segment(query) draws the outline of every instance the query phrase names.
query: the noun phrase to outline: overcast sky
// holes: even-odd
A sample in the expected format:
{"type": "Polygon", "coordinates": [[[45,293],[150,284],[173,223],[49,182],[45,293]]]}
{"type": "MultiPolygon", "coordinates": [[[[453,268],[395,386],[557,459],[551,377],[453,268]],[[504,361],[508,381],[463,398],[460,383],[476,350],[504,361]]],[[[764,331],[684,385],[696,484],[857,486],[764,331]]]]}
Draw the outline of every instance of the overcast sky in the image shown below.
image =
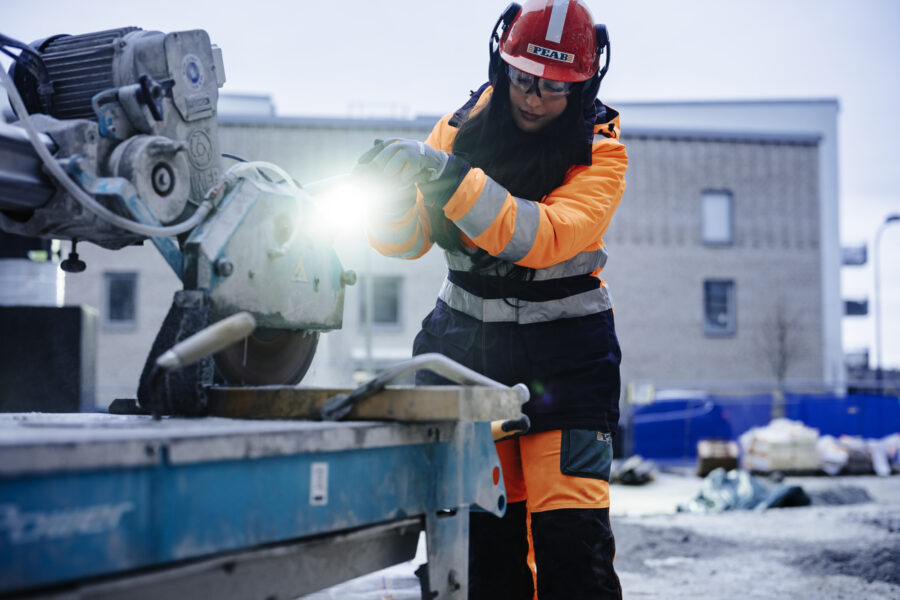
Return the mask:
{"type": "MultiPolygon", "coordinates": [[[[612,43],[612,64],[600,96],[614,107],[617,101],[836,98],[840,103],[839,142],[842,243],[870,245],[876,230],[887,214],[900,213],[900,41],[900,0],[587,0],[596,20],[608,24],[612,43]]],[[[272,94],[279,115],[390,116],[439,115],[454,109],[486,78],[488,33],[507,0],[395,0],[391,2],[352,0],[277,2],[271,0],[200,2],[161,0],[133,3],[117,0],[96,0],[84,5],[61,0],[13,0],[0,3],[0,32],[27,42],[60,33],[76,34],[129,25],[164,31],[203,28],[223,51],[227,81],[223,92],[272,94]]],[[[900,223],[885,230],[882,243],[883,335],[886,365],[900,365],[900,230],[900,223]]],[[[844,297],[872,298],[872,265],[843,270],[844,297]]],[[[844,324],[844,347],[850,349],[870,346],[874,330],[871,318],[856,318],[844,324]]],[[[624,113],[621,126],[627,131],[628,115],[624,113]]]]}

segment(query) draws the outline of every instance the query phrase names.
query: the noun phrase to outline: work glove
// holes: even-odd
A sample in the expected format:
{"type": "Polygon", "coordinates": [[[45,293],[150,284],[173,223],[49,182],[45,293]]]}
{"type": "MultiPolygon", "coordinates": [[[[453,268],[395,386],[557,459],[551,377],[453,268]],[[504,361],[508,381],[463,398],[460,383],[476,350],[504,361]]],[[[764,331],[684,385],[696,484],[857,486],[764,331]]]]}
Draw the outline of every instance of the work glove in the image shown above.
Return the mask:
{"type": "Polygon", "coordinates": [[[450,159],[450,155],[432,148],[425,143],[409,139],[396,138],[381,142],[376,141],[375,145],[358,159],[358,171],[380,174],[397,182],[401,188],[413,183],[422,184],[438,180],[444,172],[450,159]]]}
{"type": "Polygon", "coordinates": [[[402,216],[416,203],[417,189],[413,183],[398,184],[395,179],[386,177],[370,163],[384,149],[386,142],[376,139],[372,148],[362,155],[353,169],[353,175],[359,183],[365,186],[369,203],[368,209],[381,217],[390,219],[402,216]]]}

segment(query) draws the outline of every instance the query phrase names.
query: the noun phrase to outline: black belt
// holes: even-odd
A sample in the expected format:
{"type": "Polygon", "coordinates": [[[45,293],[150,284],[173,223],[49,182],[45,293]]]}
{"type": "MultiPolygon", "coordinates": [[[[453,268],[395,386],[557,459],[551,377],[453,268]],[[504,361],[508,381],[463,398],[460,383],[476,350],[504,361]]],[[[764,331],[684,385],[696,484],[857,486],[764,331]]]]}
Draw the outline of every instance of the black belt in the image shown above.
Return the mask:
{"type": "Polygon", "coordinates": [[[544,280],[534,280],[528,281],[496,276],[487,276],[466,271],[450,270],[448,277],[449,281],[470,293],[485,299],[511,298],[526,301],[539,302],[556,300],[597,289],[601,286],[600,279],[587,274],[544,280]]]}

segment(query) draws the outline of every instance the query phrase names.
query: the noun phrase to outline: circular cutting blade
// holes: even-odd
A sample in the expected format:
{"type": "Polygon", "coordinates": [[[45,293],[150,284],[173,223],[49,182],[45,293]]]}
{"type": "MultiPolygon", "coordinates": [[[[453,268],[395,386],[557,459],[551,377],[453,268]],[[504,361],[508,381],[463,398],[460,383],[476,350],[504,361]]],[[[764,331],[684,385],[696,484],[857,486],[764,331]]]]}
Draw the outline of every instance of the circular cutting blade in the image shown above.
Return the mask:
{"type": "Polygon", "coordinates": [[[314,356],[319,336],[319,332],[294,331],[262,328],[257,330],[244,340],[232,345],[215,355],[215,360],[219,374],[231,385],[292,385],[298,383],[306,373],[314,356]]]}

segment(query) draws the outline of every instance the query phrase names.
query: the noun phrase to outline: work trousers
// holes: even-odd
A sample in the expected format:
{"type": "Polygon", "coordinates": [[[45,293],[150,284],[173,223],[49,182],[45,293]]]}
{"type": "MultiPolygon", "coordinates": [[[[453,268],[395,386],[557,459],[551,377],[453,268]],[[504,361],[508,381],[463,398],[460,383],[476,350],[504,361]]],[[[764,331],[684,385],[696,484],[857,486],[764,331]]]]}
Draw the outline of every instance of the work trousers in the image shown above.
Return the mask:
{"type": "MultiPolygon", "coordinates": [[[[618,416],[620,350],[614,328],[612,310],[592,315],[524,325],[505,322],[482,322],[455,310],[438,300],[434,310],[426,317],[413,345],[414,356],[435,351],[506,385],[526,383],[532,398],[522,409],[532,420],[532,433],[497,444],[507,495],[507,513],[501,520],[488,513],[472,510],[470,523],[469,600],[532,600],[536,586],[528,562],[530,537],[532,541],[538,600],[621,599],[620,584],[613,568],[614,541],[609,522],[608,473],[612,455],[611,438],[618,416]]],[[[416,373],[416,385],[440,385],[452,383],[428,370],[416,373]]]]}
{"type": "Polygon", "coordinates": [[[506,516],[498,518],[489,513],[472,510],[470,522],[469,563],[469,600],[531,600],[534,596],[534,576],[528,563],[530,537],[533,548],[538,600],[621,599],[621,587],[613,566],[615,544],[609,521],[609,490],[607,481],[611,448],[608,436],[595,432],[558,430],[528,435],[497,443],[508,500],[506,516]],[[564,474],[563,470],[580,473],[576,475],[564,474]],[[592,436],[596,444],[587,443],[592,436]],[[530,533],[527,527],[530,513],[530,533]]]}

